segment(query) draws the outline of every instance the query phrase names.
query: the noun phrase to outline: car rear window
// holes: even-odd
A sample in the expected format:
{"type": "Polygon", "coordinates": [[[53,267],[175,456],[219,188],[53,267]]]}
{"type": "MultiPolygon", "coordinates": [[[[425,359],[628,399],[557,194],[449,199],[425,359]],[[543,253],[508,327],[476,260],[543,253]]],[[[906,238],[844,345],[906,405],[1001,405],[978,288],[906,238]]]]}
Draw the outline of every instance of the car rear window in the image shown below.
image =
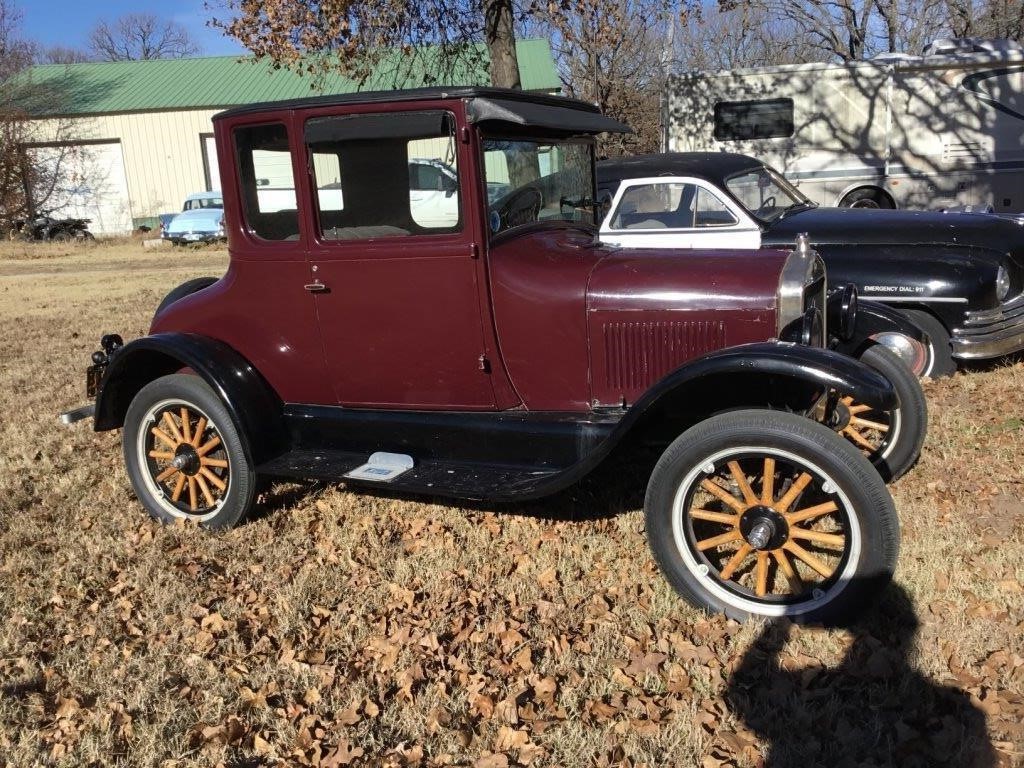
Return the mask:
{"type": "Polygon", "coordinates": [[[244,212],[249,229],[260,238],[275,241],[299,239],[299,229],[296,190],[287,130],[283,124],[272,124],[236,128],[234,134],[242,191],[244,212]]]}

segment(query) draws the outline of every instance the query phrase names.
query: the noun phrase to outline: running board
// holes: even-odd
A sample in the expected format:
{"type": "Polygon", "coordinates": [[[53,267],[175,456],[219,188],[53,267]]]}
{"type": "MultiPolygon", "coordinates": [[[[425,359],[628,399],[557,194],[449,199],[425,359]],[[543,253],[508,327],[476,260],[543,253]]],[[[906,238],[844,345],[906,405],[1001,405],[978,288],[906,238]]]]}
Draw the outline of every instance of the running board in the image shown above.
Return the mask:
{"type": "Polygon", "coordinates": [[[499,466],[470,462],[435,460],[416,461],[411,468],[405,469],[388,480],[372,480],[363,474],[353,475],[355,471],[370,463],[369,454],[338,451],[322,451],[299,449],[288,452],[257,467],[257,473],[279,477],[326,480],[399,493],[446,496],[469,500],[510,501],[531,496],[534,492],[557,478],[562,472],[557,469],[515,466],[499,466]]]}

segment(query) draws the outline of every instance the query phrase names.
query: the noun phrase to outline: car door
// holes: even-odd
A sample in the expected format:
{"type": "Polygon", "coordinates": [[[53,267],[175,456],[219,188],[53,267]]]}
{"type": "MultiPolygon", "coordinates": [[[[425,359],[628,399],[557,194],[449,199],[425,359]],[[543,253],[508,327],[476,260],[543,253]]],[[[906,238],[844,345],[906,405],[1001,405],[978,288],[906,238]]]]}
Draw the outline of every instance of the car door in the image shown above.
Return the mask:
{"type": "Polygon", "coordinates": [[[761,244],[761,229],[748,215],[711,185],[703,180],[690,177],[654,177],[627,180],[621,183],[612,201],[609,211],[602,224],[600,236],[602,242],[623,247],[643,248],[757,249],[761,244]]]}
{"type": "Polygon", "coordinates": [[[468,162],[466,145],[455,140],[455,115],[443,110],[431,110],[350,115],[321,115],[306,120],[304,133],[315,227],[309,250],[311,283],[328,370],[338,403],[345,406],[420,409],[495,409],[495,401],[485,353],[480,291],[482,267],[463,211],[464,195],[455,183],[446,198],[444,189],[432,192],[446,200],[445,205],[414,200],[409,162],[416,157],[456,168],[468,162]]]}

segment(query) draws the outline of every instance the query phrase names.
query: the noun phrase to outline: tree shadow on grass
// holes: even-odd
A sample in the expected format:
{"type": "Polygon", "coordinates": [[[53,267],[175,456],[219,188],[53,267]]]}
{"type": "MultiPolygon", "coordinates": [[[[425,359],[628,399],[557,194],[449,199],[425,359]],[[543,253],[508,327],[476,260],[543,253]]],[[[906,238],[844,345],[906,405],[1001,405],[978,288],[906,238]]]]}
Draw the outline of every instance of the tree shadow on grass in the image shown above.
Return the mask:
{"type": "Polygon", "coordinates": [[[956,766],[962,768],[988,768],[998,764],[986,731],[984,713],[973,705],[963,690],[934,683],[912,666],[918,623],[910,598],[902,588],[894,584],[889,587],[878,606],[847,627],[856,637],[840,665],[831,669],[789,669],[781,654],[793,627],[787,621],[768,624],[730,678],[727,693],[729,708],[770,747],[765,763],[768,768],[794,768],[862,766],[956,766]]]}

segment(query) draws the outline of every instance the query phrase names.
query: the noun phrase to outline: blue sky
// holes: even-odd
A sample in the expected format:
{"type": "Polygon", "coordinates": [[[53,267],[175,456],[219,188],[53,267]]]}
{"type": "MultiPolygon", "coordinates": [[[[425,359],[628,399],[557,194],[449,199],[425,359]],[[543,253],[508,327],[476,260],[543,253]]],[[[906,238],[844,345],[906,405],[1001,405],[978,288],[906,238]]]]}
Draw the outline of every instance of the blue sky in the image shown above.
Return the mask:
{"type": "Polygon", "coordinates": [[[173,2],[154,0],[15,0],[23,15],[22,35],[47,47],[58,45],[85,49],[89,31],[101,19],[113,20],[124,14],[135,12],[150,12],[161,18],[170,18],[188,29],[203,50],[203,55],[232,55],[246,52],[242,47],[216,30],[206,27],[205,23],[215,13],[204,8],[204,0],[177,0],[173,2]]]}

